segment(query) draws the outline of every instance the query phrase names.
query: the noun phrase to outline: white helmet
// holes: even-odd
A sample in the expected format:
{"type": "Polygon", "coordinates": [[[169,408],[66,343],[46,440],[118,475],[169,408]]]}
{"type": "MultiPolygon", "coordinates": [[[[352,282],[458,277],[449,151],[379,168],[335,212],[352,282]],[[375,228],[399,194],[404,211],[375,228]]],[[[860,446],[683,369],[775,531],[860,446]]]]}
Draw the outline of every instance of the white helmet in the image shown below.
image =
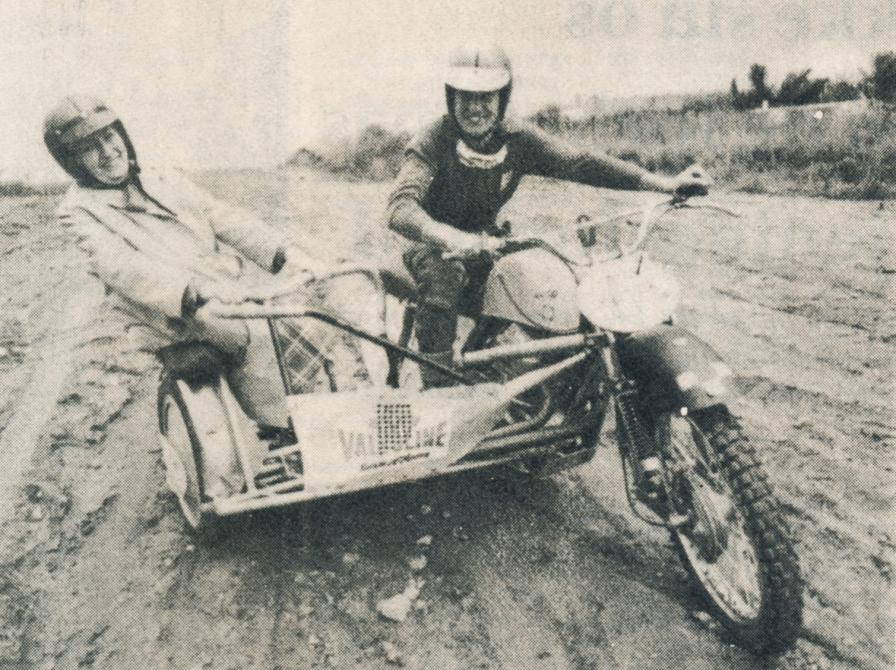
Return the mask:
{"type": "Polygon", "coordinates": [[[450,59],[445,78],[446,97],[450,113],[453,108],[452,102],[455,91],[484,92],[500,92],[499,119],[503,117],[509,101],[513,80],[511,63],[505,52],[500,47],[482,47],[474,46],[460,49],[450,59]]]}

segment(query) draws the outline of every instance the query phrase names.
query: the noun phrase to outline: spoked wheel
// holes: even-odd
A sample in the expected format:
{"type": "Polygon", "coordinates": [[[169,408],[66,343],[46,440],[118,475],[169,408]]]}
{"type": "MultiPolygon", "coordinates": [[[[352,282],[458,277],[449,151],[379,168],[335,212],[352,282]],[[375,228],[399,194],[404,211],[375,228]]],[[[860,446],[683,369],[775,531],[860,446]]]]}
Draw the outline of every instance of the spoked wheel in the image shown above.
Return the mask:
{"type": "Polygon", "coordinates": [[[675,414],[662,416],[655,427],[664,456],[669,506],[676,522],[672,534],[680,555],[694,582],[706,597],[708,608],[739,643],[757,653],[777,653],[793,645],[802,623],[802,589],[798,563],[779,504],[772,492],[763,469],[737,421],[724,407],[699,412],[690,417],[675,414]]]}
{"type": "Polygon", "coordinates": [[[216,519],[213,514],[202,509],[202,489],[198,474],[195,455],[199,449],[198,440],[176,382],[172,379],[165,379],[160,387],[158,408],[163,464],[165,468],[167,484],[176,497],[187,527],[192,532],[205,538],[211,539],[216,529],[216,519]]]}

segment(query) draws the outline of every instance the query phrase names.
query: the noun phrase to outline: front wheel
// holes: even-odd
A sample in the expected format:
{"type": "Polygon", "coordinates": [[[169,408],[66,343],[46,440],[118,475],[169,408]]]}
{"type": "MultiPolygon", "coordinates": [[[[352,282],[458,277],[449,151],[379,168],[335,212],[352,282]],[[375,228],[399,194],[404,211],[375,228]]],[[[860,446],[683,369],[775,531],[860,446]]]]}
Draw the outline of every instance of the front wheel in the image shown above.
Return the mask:
{"type": "Polygon", "coordinates": [[[780,506],[771,489],[764,470],[738,422],[723,406],[694,413],[691,417],[675,414],[662,416],[655,424],[665,463],[665,476],[670,512],[674,521],[672,535],[681,558],[694,582],[705,598],[709,610],[741,645],[759,654],[778,653],[792,646],[802,625],[802,589],[798,561],[780,506]]]}

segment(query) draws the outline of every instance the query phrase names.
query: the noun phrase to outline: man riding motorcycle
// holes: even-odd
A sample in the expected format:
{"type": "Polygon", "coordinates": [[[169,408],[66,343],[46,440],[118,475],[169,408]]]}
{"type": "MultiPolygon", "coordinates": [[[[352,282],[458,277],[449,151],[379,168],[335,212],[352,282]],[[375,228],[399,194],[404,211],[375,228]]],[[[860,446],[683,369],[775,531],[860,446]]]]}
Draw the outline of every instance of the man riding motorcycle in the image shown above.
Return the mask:
{"type": "Polygon", "coordinates": [[[104,102],[88,96],[67,96],[48,113],[44,126],[44,143],[58,163],[75,179],[56,213],[61,224],[72,227],[89,261],[90,269],[118,299],[125,312],[149,328],[150,346],[176,356],[178,343],[205,342],[223,353],[231,387],[246,413],[259,424],[283,428],[288,425],[281,386],[273,382],[280,377],[269,333],[264,323],[204,318],[197,308],[212,298],[232,302],[251,297],[244,286],[286,268],[316,270],[320,265],[269,225],[210,196],[177,172],[141,171],[133,144],[118,116],[104,102]]]}
{"type": "MultiPolygon", "coordinates": [[[[447,114],[426,126],[406,148],[405,157],[389,201],[387,218],[391,229],[416,243],[404,254],[404,262],[417,285],[419,296],[415,327],[420,350],[443,362],[450,362],[459,312],[476,313],[481,291],[492,264],[488,253],[500,250],[496,218],[501,207],[512,197],[522,177],[528,174],[626,190],[649,190],[687,195],[706,194],[710,181],[698,170],[690,169],[675,177],[657,175],[630,163],[596,152],[573,148],[536,128],[505,118],[513,83],[511,63],[500,47],[461,49],[451,58],[445,79],[447,114]]],[[[422,369],[424,387],[445,385],[451,381],[434,369],[422,369]]]]}

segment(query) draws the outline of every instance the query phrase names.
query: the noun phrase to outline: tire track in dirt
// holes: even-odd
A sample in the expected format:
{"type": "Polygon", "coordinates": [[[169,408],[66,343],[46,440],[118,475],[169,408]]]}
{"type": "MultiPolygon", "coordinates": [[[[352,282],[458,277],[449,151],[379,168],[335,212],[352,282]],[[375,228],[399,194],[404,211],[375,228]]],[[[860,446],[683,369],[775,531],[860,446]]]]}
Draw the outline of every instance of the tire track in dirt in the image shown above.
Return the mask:
{"type": "MultiPolygon", "coordinates": [[[[408,668],[591,667],[753,668],[757,661],[688,618],[693,603],[666,537],[640,525],[624,510],[616,455],[610,450],[571,474],[550,478],[510,492],[481,476],[462,475],[234,519],[219,542],[201,545],[183,532],[175,503],[165,491],[155,440],[154,375],[144,356],[119,344],[117,326],[94,326],[79,354],[73,389],[53,411],[61,417],[39,441],[47,464],[36,472],[48,507],[55,486],[63,498],[46,522],[32,524],[29,558],[19,567],[28,591],[11,599],[28,602],[33,617],[24,640],[25,667],[196,668],[388,667],[385,644],[392,645],[408,668]],[[418,606],[402,624],[387,623],[376,612],[377,601],[401,591],[411,576],[424,581],[418,606]],[[415,573],[407,561],[425,554],[427,566],[415,573]],[[416,544],[424,534],[433,536],[429,548],[416,544]]],[[[892,420],[881,394],[887,370],[844,362],[859,350],[866,361],[892,361],[886,342],[870,343],[863,332],[756,305],[762,293],[799,281],[799,272],[773,284],[748,278],[780,273],[776,263],[763,259],[755,239],[747,270],[672,239],[662,253],[684,271],[685,319],[746,375],[747,393],[737,406],[760,443],[795,527],[808,583],[807,632],[796,651],[766,666],[791,669],[888,668],[889,603],[892,545],[890,529],[892,473],[867,468],[892,447],[892,420]],[[712,293],[736,281],[744,301],[712,293]]],[[[376,220],[379,186],[305,182],[295,204],[310,222],[330,221],[341,230],[375,237],[348,224],[376,220]]],[[[693,224],[691,240],[736,248],[742,238],[738,225],[693,224]]],[[[271,181],[292,188],[287,177],[263,175],[256,186],[244,173],[237,178],[250,207],[253,187],[270,196],[271,181]]],[[[536,216],[555,201],[523,195],[523,208],[536,216]]],[[[582,207],[566,190],[552,197],[567,208],[582,207]]],[[[748,207],[763,212],[770,200],[745,198],[748,207]]],[[[773,234],[778,223],[766,221],[764,230],[773,234]]]]}
{"type": "MultiPolygon", "coordinates": [[[[892,637],[892,519],[894,494],[892,459],[896,421],[893,410],[892,363],[895,350],[886,340],[894,325],[884,277],[875,269],[844,273],[842,255],[832,259],[822,244],[816,254],[788,256],[793,270],[788,274],[776,270],[777,262],[754,252],[748,259],[716,268],[710,276],[702,272],[704,251],[670,237],[661,254],[675,263],[686,286],[686,323],[723,353],[740,374],[745,395],[736,405],[758,444],[794,527],[807,585],[806,638],[823,649],[823,654],[842,667],[891,667],[893,650],[885,641],[892,637]]],[[[843,249],[853,256],[872,252],[882,238],[863,224],[845,233],[823,227],[820,237],[838,238],[843,249]]],[[[717,238],[744,239],[745,235],[725,228],[717,238]]],[[[776,225],[793,225],[799,237],[799,223],[781,217],[776,225]]],[[[771,209],[779,203],[762,201],[759,207],[771,209]]]]}
{"type": "Polygon", "coordinates": [[[23,473],[27,470],[42,430],[55,405],[64,382],[71,369],[71,353],[79,341],[84,328],[95,314],[102,300],[102,293],[96,285],[83,286],[60,296],[48,305],[43,320],[31,323],[32,331],[50,334],[36,341],[32,340],[32,351],[37,355],[28,363],[34,367],[23,388],[13,401],[16,408],[0,433],[0,458],[5,463],[0,477],[0,519],[11,518],[21,489],[23,473]]]}

